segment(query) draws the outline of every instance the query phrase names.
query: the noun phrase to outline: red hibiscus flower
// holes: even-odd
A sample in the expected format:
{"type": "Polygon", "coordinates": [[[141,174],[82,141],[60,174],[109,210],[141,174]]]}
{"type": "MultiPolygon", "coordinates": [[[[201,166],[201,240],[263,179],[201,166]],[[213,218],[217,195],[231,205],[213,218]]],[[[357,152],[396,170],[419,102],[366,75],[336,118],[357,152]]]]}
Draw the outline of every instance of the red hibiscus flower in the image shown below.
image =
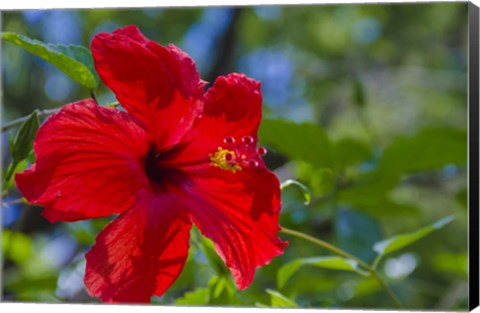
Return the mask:
{"type": "Polygon", "coordinates": [[[86,255],[85,285],[89,293],[105,302],[149,302],[152,295],[161,296],[180,274],[187,258],[191,225],[195,224],[205,236],[213,240],[217,252],[231,272],[238,287],[243,290],[252,282],[256,267],[262,266],[281,253],[286,245],[277,236],[279,229],[280,192],[278,179],[266,167],[261,157],[266,149],[257,146],[257,132],[261,118],[261,103],[260,84],[242,74],[235,74],[219,77],[207,93],[203,92],[205,84],[200,78],[193,61],[174,45],[164,47],[144,37],[135,25],[96,35],[91,45],[96,68],[102,80],[114,93],[126,112],[97,105],[92,99],[67,104],[42,125],[33,144],[37,162],[28,170],[15,176],[17,187],[30,203],[44,206],[43,215],[50,221],[73,221],[119,214],[97,237],[96,243],[86,255]]]}

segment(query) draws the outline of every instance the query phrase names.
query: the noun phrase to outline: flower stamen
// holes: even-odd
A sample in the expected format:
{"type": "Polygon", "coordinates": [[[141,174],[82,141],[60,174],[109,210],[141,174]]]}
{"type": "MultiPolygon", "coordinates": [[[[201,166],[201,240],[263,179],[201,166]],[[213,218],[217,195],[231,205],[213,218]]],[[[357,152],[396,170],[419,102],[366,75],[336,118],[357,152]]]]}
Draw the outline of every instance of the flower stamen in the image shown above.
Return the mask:
{"type": "Polygon", "coordinates": [[[237,163],[236,158],[235,152],[227,149],[224,149],[220,147],[218,147],[217,153],[213,154],[209,154],[210,159],[212,166],[217,167],[223,170],[230,170],[233,174],[237,171],[241,171],[242,167],[237,163]]]}

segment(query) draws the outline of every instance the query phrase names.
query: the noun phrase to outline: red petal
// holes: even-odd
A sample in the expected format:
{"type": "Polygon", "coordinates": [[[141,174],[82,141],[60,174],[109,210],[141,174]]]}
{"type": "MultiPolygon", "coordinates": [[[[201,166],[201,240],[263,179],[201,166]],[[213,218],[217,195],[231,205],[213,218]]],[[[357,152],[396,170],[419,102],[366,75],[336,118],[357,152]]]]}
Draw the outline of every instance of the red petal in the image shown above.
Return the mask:
{"type": "Polygon", "coordinates": [[[196,122],[192,130],[180,145],[171,150],[171,155],[164,159],[169,159],[167,164],[171,166],[177,166],[180,164],[190,164],[204,159],[208,162],[208,155],[217,151],[218,147],[225,146],[224,140],[228,137],[233,138],[239,144],[244,136],[250,136],[253,140],[254,145],[257,141],[257,134],[262,114],[262,99],[260,91],[260,83],[242,74],[233,73],[228,75],[217,78],[213,87],[208,90],[205,97],[204,111],[201,117],[196,122]]]}
{"type": "Polygon", "coordinates": [[[214,124],[219,128],[223,130],[221,135],[226,135],[235,137],[248,135],[253,136],[256,140],[258,129],[262,115],[262,99],[260,89],[260,83],[242,74],[234,73],[225,76],[221,76],[217,78],[212,88],[209,89],[205,96],[206,100],[203,116],[207,117],[201,126],[205,128],[214,124]]]}
{"type": "Polygon", "coordinates": [[[166,48],[144,37],[136,26],[129,26],[111,33],[100,33],[94,37],[91,46],[96,68],[100,76],[107,86],[116,94],[117,98],[123,107],[145,124],[156,140],[157,150],[165,149],[177,143],[192,126],[193,121],[203,109],[203,88],[204,84],[200,79],[194,63],[184,52],[172,45],[166,48]]]}
{"type": "Polygon", "coordinates": [[[168,194],[152,194],[145,192],[139,198],[139,202],[133,207],[107,226],[98,236],[95,245],[86,255],[87,263],[85,277],[85,284],[89,293],[105,302],[115,302],[142,303],[149,302],[152,295],[160,296],[176,279],[182,270],[188,254],[190,223],[188,213],[176,199],[168,194]]]}
{"type": "Polygon", "coordinates": [[[34,143],[36,162],[30,169],[15,176],[16,185],[30,203],[46,206],[43,215],[52,222],[61,220],[70,221],[109,215],[122,212],[132,204],[138,192],[149,183],[144,170],[144,159],[149,147],[145,132],[125,113],[115,109],[98,106],[91,100],[86,100],[64,106],[59,112],[53,115],[41,126],[34,143]]]}
{"type": "Polygon", "coordinates": [[[279,229],[278,221],[280,206],[280,190],[278,180],[274,174],[264,168],[251,171],[243,171],[236,174],[213,168],[205,171],[203,176],[191,177],[193,183],[185,188],[187,192],[184,196],[192,216],[193,223],[200,229],[203,234],[214,242],[217,252],[229,268],[239,288],[244,289],[252,282],[256,268],[270,262],[273,257],[282,254],[287,243],[282,242],[277,236],[279,229]]]}

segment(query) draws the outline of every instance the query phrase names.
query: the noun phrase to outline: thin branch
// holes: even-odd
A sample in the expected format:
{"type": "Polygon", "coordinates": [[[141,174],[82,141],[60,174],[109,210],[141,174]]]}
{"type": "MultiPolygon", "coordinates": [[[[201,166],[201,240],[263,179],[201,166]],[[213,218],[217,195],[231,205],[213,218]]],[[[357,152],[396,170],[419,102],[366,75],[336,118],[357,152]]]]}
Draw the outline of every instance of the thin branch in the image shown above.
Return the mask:
{"type": "Polygon", "coordinates": [[[322,240],[301,232],[294,230],[289,229],[282,227],[280,231],[281,232],[309,241],[330,251],[336,254],[345,258],[353,260],[366,269],[370,271],[371,267],[360,259],[322,240]]]}
{"type": "Polygon", "coordinates": [[[25,198],[18,198],[13,200],[7,201],[3,201],[2,204],[3,206],[7,206],[8,207],[13,204],[18,204],[22,203],[26,204],[28,203],[25,198]]]}
{"type": "Polygon", "coordinates": [[[398,307],[402,307],[401,303],[393,292],[390,288],[385,282],[378,274],[374,268],[362,261],[362,260],[335,246],[322,240],[301,232],[282,227],[280,231],[281,232],[300,238],[313,243],[326,249],[342,257],[356,261],[359,265],[365,268],[379,283],[398,307]]]}
{"type": "MultiPolygon", "coordinates": [[[[30,117],[30,113],[29,115],[25,116],[9,122],[3,125],[2,128],[2,132],[4,132],[12,128],[16,127],[20,125],[30,117]]],[[[45,117],[55,113],[61,109],[62,107],[58,108],[52,109],[45,109],[40,111],[39,110],[37,114],[39,118],[45,117]]],[[[114,108],[120,106],[119,102],[114,102],[109,104],[105,105],[105,107],[110,107],[114,108]]],[[[95,97],[95,96],[92,92],[92,97],[95,97]]],[[[94,98],[95,102],[97,100],[94,98]]]]}
{"type": "Polygon", "coordinates": [[[372,274],[377,280],[390,297],[395,303],[398,307],[402,307],[402,304],[391,289],[385,282],[378,274],[375,270],[372,270],[371,272],[372,274]]]}
{"type": "MultiPolygon", "coordinates": [[[[7,123],[2,126],[2,132],[9,130],[9,129],[20,125],[24,122],[29,119],[30,115],[29,115],[22,117],[7,123]]],[[[43,117],[48,116],[60,110],[62,108],[57,108],[53,109],[45,109],[40,111],[39,110],[37,114],[39,118],[43,117]]]]}

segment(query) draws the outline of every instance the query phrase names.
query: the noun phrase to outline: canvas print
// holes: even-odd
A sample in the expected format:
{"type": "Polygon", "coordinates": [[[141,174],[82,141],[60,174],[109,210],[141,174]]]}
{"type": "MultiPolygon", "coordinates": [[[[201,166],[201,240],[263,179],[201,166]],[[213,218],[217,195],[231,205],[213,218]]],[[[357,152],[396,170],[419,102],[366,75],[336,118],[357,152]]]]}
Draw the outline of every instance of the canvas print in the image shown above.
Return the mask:
{"type": "Polygon", "coordinates": [[[310,5],[172,8],[19,10],[2,12],[2,65],[2,302],[138,304],[188,306],[463,310],[469,308],[468,231],[468,127],[468,3],[310,5]]]}

